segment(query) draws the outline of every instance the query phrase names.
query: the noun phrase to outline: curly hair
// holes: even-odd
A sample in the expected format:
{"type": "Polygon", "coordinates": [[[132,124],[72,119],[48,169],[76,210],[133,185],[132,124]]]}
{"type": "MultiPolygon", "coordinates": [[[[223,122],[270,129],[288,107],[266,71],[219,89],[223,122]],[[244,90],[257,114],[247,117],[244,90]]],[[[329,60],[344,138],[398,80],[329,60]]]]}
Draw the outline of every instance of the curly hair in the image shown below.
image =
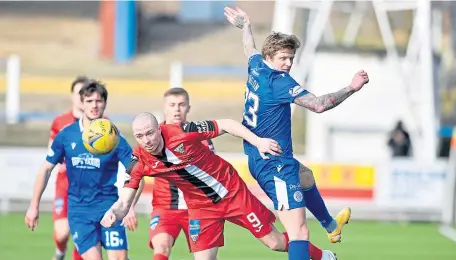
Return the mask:
{"type": "Polygon", "coordinates": [[[285,49],[289,49],[295,52],[299,48],[301,44],[299,40],[295,35],[291,35],[278,32],[274,32],[268,36],[265,40],[261,50],[263,59],[266,59],[267,57],[271,58],[279,51],[285,49]]]}

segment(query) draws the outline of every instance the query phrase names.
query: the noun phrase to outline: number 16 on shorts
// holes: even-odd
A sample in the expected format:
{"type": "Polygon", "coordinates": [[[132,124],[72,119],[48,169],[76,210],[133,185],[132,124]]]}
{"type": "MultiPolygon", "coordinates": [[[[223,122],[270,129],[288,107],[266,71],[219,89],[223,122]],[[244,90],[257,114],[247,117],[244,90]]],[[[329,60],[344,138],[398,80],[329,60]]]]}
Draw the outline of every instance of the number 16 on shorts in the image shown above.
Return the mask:
{"type": "Polygon", "coordinates": [[[107,250],[128,250],[128,246],[127,237],[126,231],[124,227],[115,225],[117,226],[115,226],[111,228],[103,228],[101,236],[102,238],[102,246],[107,250]]]}

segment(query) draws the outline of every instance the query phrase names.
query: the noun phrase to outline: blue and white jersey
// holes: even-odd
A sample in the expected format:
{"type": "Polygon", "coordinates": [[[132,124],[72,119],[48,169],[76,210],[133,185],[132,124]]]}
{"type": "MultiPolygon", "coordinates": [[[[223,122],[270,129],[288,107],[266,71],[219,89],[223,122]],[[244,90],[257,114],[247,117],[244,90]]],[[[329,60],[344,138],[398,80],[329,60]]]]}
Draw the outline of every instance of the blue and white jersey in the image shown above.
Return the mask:
{"type": "MultiPolygon", "coordinates": [[[[250,57],[248,67],[248,77],[245,95],[245,104],[242,124],[258,136],[264,138],[270,138],[278,141],[283,150],[283,157],[293,157],[291,130],[291,103],[293,103],[295,98],[308,94],[288,73],[272,69],[262,58],[259,53],[250,57]]],[[[244,150],[246,155],[256,158],[260,157],[257,148],[244,140],[244,150]]]]}
{"type": "Polygon", "coordinates": [[[85,212],[92,211],[103,212],[109,209],[118,198],[118,190],[115,184],[117,180],[119,160],[126,167],[131,160],[132,150],[126,140],[121,135],[118,147],[106,155],[98,155],[92,154],[84,147],[82,139],[83,124],[82,119],[65,128],[58,133],[48,152],[46,160],[52,164],[65,163],[69,185],[68,192],[68,204],[69,212],[85,212]]]}

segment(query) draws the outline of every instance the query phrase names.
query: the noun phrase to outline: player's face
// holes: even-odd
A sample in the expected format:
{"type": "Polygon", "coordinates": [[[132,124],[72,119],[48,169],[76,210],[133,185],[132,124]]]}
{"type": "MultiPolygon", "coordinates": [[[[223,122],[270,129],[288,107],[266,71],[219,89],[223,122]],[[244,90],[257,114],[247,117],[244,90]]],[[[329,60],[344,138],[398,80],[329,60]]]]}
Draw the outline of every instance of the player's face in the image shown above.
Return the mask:
{"type": "Polygon", "coordinates": [[[83,105],[80,98],[79,92],[82,87],[83,87],[83,83],[79,83],[75,85],[72,94],[72,100],[73,108],[79,109],[79,110],[83,111],[83,105]]]}
{"type": "Polygon", "coordinates": [[[105,109],[106,107],[106,101],[102,98],[100,94],[96,92],[95,92],[88,96],[84,96],[83,101],[84,116],[91,120],[97,119],[102,117],[105,109]]]}
{"type": "Polygon", "coordinates": [[[275,70],[283,71],[289,73],[293,64],[295,53],[295,51],[290,49],[283,49],[279,51],[272,57],[267,57],[267,61],[271,64],[272,64],[275,70]]]}
{"type": "Polygon", "coordinates": [[[164,104],[164,108],[165,122],[169,124],[178,124],[185,123],[187,120],[187,115],[190,109],[190,106],[188,101],[185,96],[181,95],[171,95],[166,97],[165,96],[164,104]]]}
{"type": "Polygon", "coordinates": [[[133,134],[136,140],[140,146],[148,152],[152,154],[160,154],[163,148],[163,140],[160,129],[149,122],[141,123],[136,124],[133,128],[133,134]]]}

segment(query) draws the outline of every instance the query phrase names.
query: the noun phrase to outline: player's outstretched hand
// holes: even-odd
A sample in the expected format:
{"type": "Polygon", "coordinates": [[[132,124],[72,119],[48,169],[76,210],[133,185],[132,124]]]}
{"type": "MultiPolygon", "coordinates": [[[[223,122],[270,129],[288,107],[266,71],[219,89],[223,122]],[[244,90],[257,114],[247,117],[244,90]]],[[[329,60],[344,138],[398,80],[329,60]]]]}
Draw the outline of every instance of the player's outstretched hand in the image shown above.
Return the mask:
{"type": "Polygon", "coordinates": [[[126,226],[130,231],[134,231],[137,229],[138,225],[138,223],[134,210],[130,210],[128,214],[126,215],[122,221],[122,226],[126,226]]]}
{"type": "Polygon", "coordinates": [[[359,91],[363,86],[369,82],[369,78],[367,72],[363,71],[365,70],[360,70],[362,71],[357,72],[353,78],[351,84],[351,88],[356,91],[359,91]]]}
{"type": "Polygon", "coordinates": [[[107,211],[101,221],[102,222],[100,222],[103,227],[109,228],[114,226],[116,221],[116,217],[112,210],[111,209],[107,211]]]}
{"type": "Polygon", "coordinates": [[[265,155],[266,153],[270,154],[274,156],[278,156],[281,155],[282,151],[282,150],[278,142],[272,139],[266,138],[259,138],[259,140],[256,146],[258,149],[262,158],[265,159],[269,159],[269,157],[265,155]]]}
{"type": "Polygon", "coordinates": [[[228,21],[233,25],[241,29],[243,29],[244,25],[250,23],[250,20],[247,14],[239,8],[233,9],[229,7],[225,7],[224,10],[224,14],[228,21]]]}
{"type": "Polygon", "coordinates": [[[30,207],[27,211],[25,217],[25,222],[28,227],[33,231],[38,226],[39,212],[37,208],[32,208],[30,207]]]}

